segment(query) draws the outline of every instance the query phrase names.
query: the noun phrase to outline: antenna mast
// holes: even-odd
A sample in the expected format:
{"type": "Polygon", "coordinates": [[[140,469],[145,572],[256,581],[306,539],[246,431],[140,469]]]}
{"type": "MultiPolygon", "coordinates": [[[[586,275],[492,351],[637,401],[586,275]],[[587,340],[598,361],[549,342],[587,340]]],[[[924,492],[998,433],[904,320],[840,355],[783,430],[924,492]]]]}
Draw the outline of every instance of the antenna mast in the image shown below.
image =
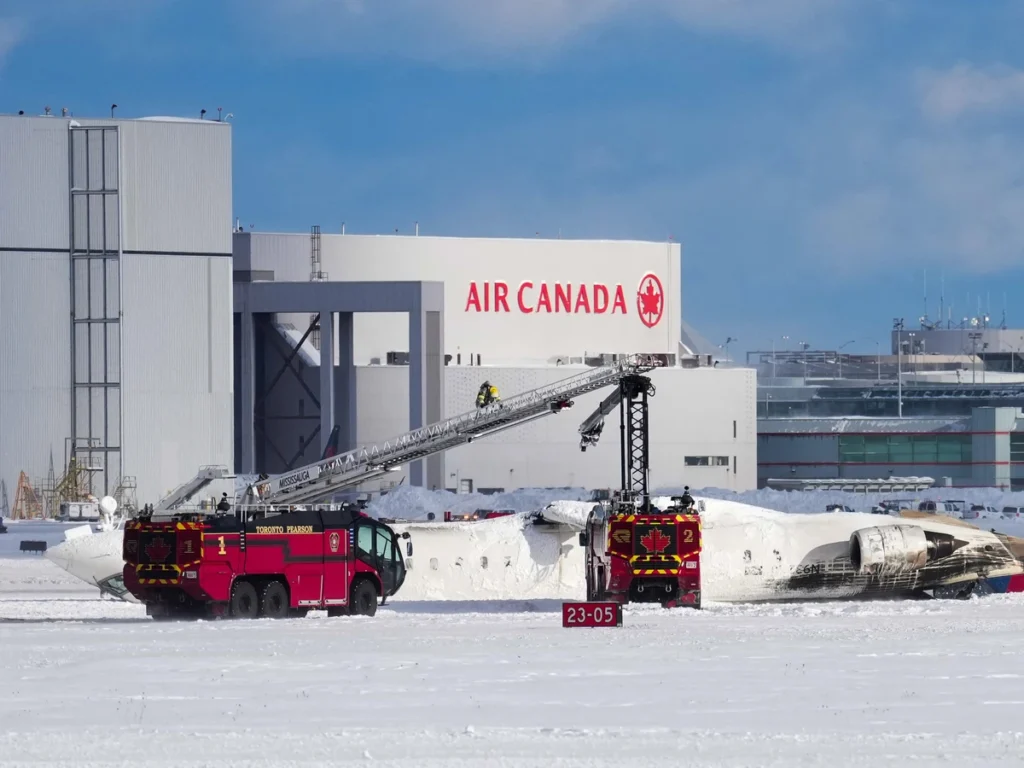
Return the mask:
{"type": "MultiPolygon", "coordinates": [[[[939,320],[940,326],[946,314],[944,303],[944,269],[940,273],[940,311],[938,320],[939,320]]],[[[947,324],[947,330],[949,327],[947,324]]]]}
{"type": "Polygon", "coordinates": [[[926,267],[923,271],[923,287],[924,315],[921,324],[923,327],[927,327],[928,323],[928,309],[927,286],[927,270],[926,267]]]}

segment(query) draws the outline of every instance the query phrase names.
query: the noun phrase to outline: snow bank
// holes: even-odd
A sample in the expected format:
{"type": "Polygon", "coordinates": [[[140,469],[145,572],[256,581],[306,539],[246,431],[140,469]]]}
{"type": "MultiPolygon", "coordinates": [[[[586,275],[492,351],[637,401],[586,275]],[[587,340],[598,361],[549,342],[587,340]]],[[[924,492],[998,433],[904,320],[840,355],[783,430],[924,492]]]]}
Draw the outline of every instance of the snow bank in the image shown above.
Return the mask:
{"type": "Polygon", "coordinates": [[[579,500],[587,497],[590,493],[582,489],[559,488],[549,489],[522,489],[502,494],[457,494],[442,490],[434,491],[408,486],[401,486],[373,500],[366,510],[374,517],[401,520],[427,520],[428,513],[433,513],[436,520],[443,520],[444,512],[470,513],[479,509],[494,510],[509,510],[517,512],[536,511],[557,500],[579,500]]]}
{"type": "Polygon", "coordinates": [[[585,525],[590,513],[596,506],[594,502],[584,501],[556,501],[542,508],[543,517],[547,520],[560,523],[582,529],[585,525]]]}
{"type": "Polygon", "coordinates": [[[535,525],[528,515],[514,515],[486,521],[394,524],[396,531],[410,533],[414,547],[413,557],[406,559],[408,571],[406,582],[394,600],[508,600],[556,598],[577,592],[583,581],[581,549],[576,545],[576,530],[535,525]]]}

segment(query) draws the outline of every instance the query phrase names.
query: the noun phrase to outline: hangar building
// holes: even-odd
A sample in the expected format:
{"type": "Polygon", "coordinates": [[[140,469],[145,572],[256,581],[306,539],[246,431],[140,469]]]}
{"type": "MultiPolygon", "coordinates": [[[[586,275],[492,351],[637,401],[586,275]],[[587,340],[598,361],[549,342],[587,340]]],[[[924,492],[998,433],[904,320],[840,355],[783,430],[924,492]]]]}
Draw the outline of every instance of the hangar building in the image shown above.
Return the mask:
{"type": "Polygon", "coordinates": [[[232,464],[231,249],[232,196],[231,129],[227,122],[160,117],[131,120],[44,115],[0,115],[0,476],[12,507],[23,476],[39,496],[52,493],[73,456],[96,494],[131,492],[152,501],[206,464],[232,464]]]}
{"type": "MultiPolygon", "coordinates": [[[[472,411],[477,390],[486,379],[508,396],[543,386],[629,353],[657,354],[667,367],[651,374],[657,391],[651,402],[652,484],[748,489],[756,486],[756,378],[753,369],[715,369],[707,357],[692,354],[681,340],[681,251],[678,243],[322,234],[316,226],[310,234],[235,232],[235,282],[250,281],[252,286],[286,282],[360,283],[368,286],[379,281],[422,281],[443,286],[443,417],[472,411]]],[[[581,453],[576,428],[608,392],[585,396],[569,411],[448,452],[422,482],[430,487],[482,491],[525,487],[610,487],[618,485],[618,416],[614,416],[599,445],[581,453]]],[[[240,471],[280,472],[315,461],[322,449],[328,426],[319,418],[319,360],[315,313],[278,312],[257,327],[254,406],[256,455],[240,471]]],[[[343,448],[373,444],[409,431],[409,314],[341,311],[333,315],[331,339],[351,339],[348,347],[335,345],[334,363],[353,362],[357,407],[348,420],[339,412],[343,448]]],[[[239,429],[235,454],[247,454],[239,429]]],[[[247,425],[246,413],[238,413],[238,425],[247,425]]]]}

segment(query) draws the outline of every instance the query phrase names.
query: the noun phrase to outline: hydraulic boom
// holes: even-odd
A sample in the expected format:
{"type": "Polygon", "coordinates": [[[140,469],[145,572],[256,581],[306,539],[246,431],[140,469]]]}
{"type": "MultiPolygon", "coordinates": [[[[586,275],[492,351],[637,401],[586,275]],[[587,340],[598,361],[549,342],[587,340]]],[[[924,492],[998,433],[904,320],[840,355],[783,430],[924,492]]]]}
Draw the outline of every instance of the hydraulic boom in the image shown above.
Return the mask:
{"type": "Polygon", "coordinates": [[[585,451],[588,446],[596,445],[603,431],[605,419],[616,408],[620,408],[620,453],[621,487],[624,497],[636,500],[645,512],[650,507],[649,484],[650,471],[649,458],[648,398],[656,393],[650,378],[635,372],[621,377],[617,387],[579,427],[581,438],[581,450],[585,451]]]}
{"type": "Polygon", "coordinates": [[[555,383],[413,431],[387,442],[337,455],[287,473],[263,479],[249,486],[239,501],[243,504],[304,504],[324,499],[340,491],[384,475],[396,467],[550,415],[572,406],[575,398],[635,378],[638,374],[655,369],[661,362],[649,356],[631,356],[613,365],[596,368],[555,383]]]}

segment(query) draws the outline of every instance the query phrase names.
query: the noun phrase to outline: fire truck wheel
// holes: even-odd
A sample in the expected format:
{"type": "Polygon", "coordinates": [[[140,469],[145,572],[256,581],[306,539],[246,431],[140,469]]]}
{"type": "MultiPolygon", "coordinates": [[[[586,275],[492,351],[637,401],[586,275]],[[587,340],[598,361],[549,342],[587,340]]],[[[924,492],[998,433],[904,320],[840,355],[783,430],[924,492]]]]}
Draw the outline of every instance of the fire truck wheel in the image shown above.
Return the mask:
{"type": "Polygon", "coordinates": [[[350,608],[352,614],[357,615],[374,616],[377,608],[377,591],[373,583],[369,579],[363,578],[353,586],[350,608]]]}
{"type": "Polygon", "coordinates": [[[259,616],[259,597],[253,584],[244,580],[236,582],[232,591],[231,604],[231,613],[233,617],[250,619],[259,616]]]}
{"type": "Polygon", "coordinates": [[[275,619],[287,617],[290,613],[289,596],[285,585],[278,581],[270,581],[263,588],[261,596],[261,614],[266,617],[275,619]]]}

